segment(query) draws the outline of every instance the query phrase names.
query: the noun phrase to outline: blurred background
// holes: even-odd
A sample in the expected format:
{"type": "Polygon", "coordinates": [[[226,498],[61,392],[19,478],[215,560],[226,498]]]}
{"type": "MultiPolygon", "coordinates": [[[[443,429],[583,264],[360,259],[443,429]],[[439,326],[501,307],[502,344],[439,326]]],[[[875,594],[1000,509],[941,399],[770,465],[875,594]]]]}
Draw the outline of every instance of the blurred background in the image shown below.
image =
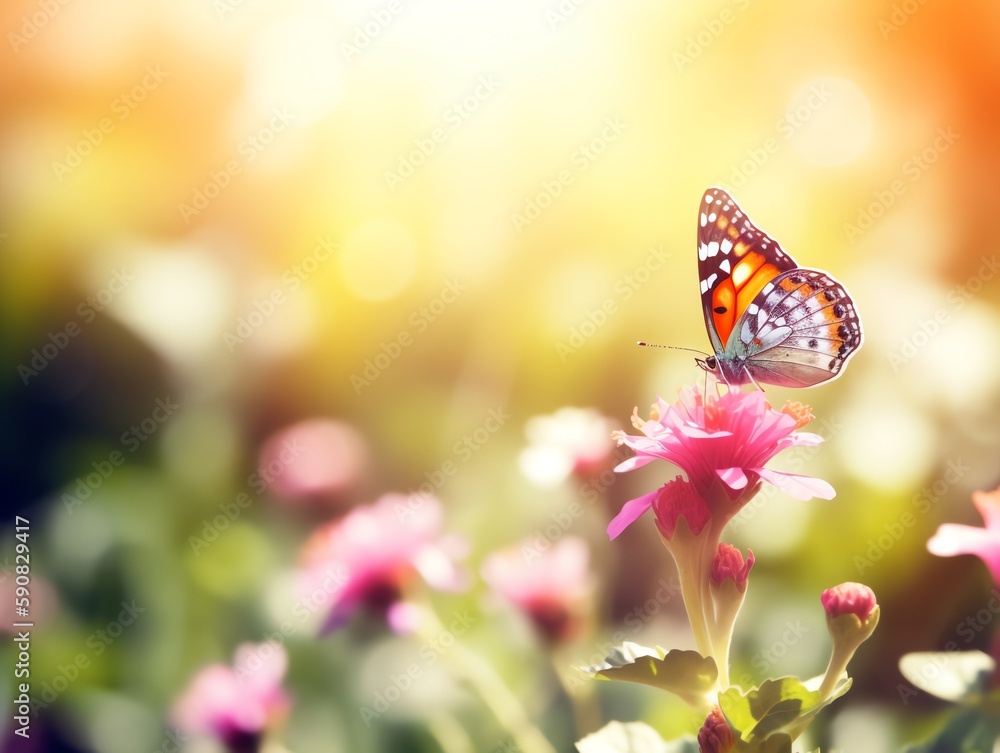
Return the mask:
{"type": "MultiPolygon", "coordinates": [[[[474,576],[464,594],[431,596],[443,620],[466,609],[474,618],[463,645],[493,665],[558,751],[610,719],[647,721],[666,737],[695,732],[701,722],[665,694],[639,686],[566,687],[571,666],[595,662],[616,634],[651,645],[692,646],[680,599],[669,595],[674,568],[647,519],[610,544],[603,529],[622,504],[674,475],[662,466],[615,478],[610,440],[585,469],[558,450],[582,428],[549,430],[533,418],[580,406],[603,437],[651,402],[704,379],[690,353],[636,348],[635,340],[706,349],[696,274],[695,223],[703,189],[720,184],[802,265],[827,269],[853,292],[867,338],[841,379],[808,391],[767,389],[775,406],[791,398],[812,404],[825,445],[775,462],[833,483],[837,499],[803,503],[769,492],[732,524],[725,538],[758,556],[737,636],[735,678],[822,673],[829,648],[818,593],[841,581],[865,581],[879,597],[883,623],[852,664],[856,687],[824,714],[813,743],[854,752],[888,750],[931,733],[949,709],[925,694],[906,695],[896,663],[905,651],[990,646],[992,582],[976,558],[934,559],[924,543],[942,521],[979,524],[969,493],[1000,484],[1000,312],[995,207],[999,177],[1000,10],[994,3],[852,2],[820,5],[739,0],[694,4],[592,0],[266,2],[262,0],[11,0],[0,11],[0,259],[2,446],[9,512],[3,522],[5,614],[13,594],[14,514],[30,519],[33,692],[53,691],[33,717],[33,741],[11,749],[109,752],[172,750],[169,709],[201,666],[231,662],[236,645],[264,640],[285,618],[300,547],[318,526],[391,492],[431,491],[444,503],[444,530],[466,537],[472,577],[491,550],[571,534],[588,542],[595,587],[586,627],[556,651],[539,639],[474,576]],[[589,696],[590,712],[573,714],[575,692],[589,696]],[[279,459],[297,441],[302,462],[279,459]],[[122,625],[123,603],[143,610],[122,625]]],[[[505,750],[509,736],[464,684],[435,664],[414,692],[369,724],[361,713],[420,646],[362,618],[322,640],[304,627],[287,638],[289,707],[283,740],[289,751],[505,750]]],[[[219,750],[212,740],[190,739],[186,750],[219,750]]]]}

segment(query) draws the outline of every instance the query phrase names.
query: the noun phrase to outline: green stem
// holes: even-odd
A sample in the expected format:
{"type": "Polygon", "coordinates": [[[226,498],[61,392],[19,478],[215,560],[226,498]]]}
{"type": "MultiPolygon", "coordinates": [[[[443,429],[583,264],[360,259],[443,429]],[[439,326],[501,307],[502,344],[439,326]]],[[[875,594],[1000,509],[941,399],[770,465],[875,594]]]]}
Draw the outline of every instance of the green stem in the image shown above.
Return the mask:
{"type": "Polygon", "coordinates": [[[602,713],[595,691],[597,683],[591,682],[582,683],[582,688],[569,683],[566,676],[559,671],[561,666],[566,666],[571,662],[562,660],[561,653],[552,654],[553,670],[571,704],[574,719],[574,723],[577,739],[581,739],[600,727],[602,720],[602,713]]]}
{"type": "Polygon", "coordinates": [[[707,581],[704,565],[704,550],[705,540],[700,538],[692,538],[682,543],[676,533],[672,542],[664,541],[675,560],[681,585],[682,596],[694,636],[697,649],[703,656],[712,657],[712,644],[708,627],[708,611],[712,602],[704,600],[707,592],[702,581],[707,581]]]}
{"type": "Polygon", "coordinates": [[[846,670],[848,664],[857,649],[857,645],[848,645],[835,641],[826,672],[819,690],[820,702],[826,700],[835,688],[841,676],[846,670]]]}
{"type": "MultiPolygon", "coordinates": [[[[511,735],[517,748],[523,753],[556,753],[553,746],[530,719],[518,700],[492,667],[477,654],[456,640],[448,649],[445,655],[455,670],[477,693],[499,722],[511,735]]],[[[435,641],[446,629],[432,609],[427,605],[421,633],[430,641],[435,641]]]]}
{"type": "Polygon", "coordinates": [[[712,636],[719,673],[720,688],[724,690],[729,687],[729,658],[736,619],[741,608],[745,594],[741,594],[733,581],[728,580],[714,589],[713,599],[716,609],[716,620],[712,627],[712,636]]]}
{"type": "Polygon", "coordinates": [[[474,753],[475,749],[473,742],[463,727],[453,716],[446,714],[438,714],[429,719],[427,725],[430,733],[438,744],[443,753],[474,753]]]}

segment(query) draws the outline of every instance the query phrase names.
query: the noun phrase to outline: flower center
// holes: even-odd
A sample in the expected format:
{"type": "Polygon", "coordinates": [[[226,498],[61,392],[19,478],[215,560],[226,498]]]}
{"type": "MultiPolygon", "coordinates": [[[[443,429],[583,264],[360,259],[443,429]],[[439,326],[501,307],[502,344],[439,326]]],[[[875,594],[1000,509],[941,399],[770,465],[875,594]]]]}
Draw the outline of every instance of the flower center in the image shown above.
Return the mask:
{"type": "Polygon", "coordinates": [[[780,411],[796,420],[795,430],[800,429],[812,421],[814,418],[811,407],[795,401],[787,401],[780,411]]]}

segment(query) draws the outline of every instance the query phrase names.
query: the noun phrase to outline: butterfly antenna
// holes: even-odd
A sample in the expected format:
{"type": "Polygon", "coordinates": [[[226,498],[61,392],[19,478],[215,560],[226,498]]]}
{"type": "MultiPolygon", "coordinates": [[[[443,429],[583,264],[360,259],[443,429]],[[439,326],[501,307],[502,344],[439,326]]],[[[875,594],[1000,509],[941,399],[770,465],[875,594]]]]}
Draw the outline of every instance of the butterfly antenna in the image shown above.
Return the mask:
{"type": "Polygon", "coordinates": [[[637,345],[645,347],[651,347],[667,349],[675,349],[688,351],[697,353],[710,358],[710,354],[697,349],[676,346],[672,346],[649,343],[642,341],[637,341],[637,345]]]}

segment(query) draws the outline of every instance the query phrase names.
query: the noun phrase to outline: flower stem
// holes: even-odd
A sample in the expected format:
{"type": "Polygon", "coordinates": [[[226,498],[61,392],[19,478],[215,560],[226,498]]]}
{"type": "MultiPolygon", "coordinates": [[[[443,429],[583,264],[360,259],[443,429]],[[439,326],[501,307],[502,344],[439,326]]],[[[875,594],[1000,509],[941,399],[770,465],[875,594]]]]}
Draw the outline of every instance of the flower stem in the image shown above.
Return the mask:
{"type": "Polygon", "coordinates": [[[841,676],[846,670],[848,664],[855,652],[856,646],[835,642],[824,678],[819,690],[820,702],[826,700],[835,688],[841,676]]]}
{"type": "MultiPolygon", "coordinates": [[[[534,723],[530,719],[521,704],[490,664],[483,660],[478,654],[466,647],[456,639],[446,651],[445,657],[464,681],[471,685],[502,726],[510,733],[517,748],[523,753],[556,753],[555,749],[534,723]]],[[[446,629],[431,607],[427,605],[420,632],[427,640],[436,642],[446,629]]]]}
{"type": "Polygon", "coordinates": [[[428,729],[441,749],[442,753],[474,753],[475,748],[468,734],[462,726],[453,716],[446,714],[440,714],[432,717],[428,720],[428,729]]]}
{"type": "MultiPolygon", "coordinates": [[[[694,546],[667,546],[675,560],[681,585],[681,591],[698,652],[707,658],[712,656],[712,644],[708,628],[706,606],[710,606],[710,602],[706,605],[705,597],[708,591],[703,581],[707,582],[707,574],[704,567],[704,539],[693,539],[694,546]]],[[[676,536],[674,542],[678,542],[676,536]]]]}
{"type": "Polygon", "coordinates": [[[729,686],[729,658],[736,619],[742,605],[743,599],[735,585],[728,581],[716,591],[717,598],[713,597],[716,608],[716,620],[711,627],[712,638],[719,674],[720,689],[725,691],[729,686]]]}
{"type": "Polygon", "coordinates": [[[569,665],[570,661],[563,661],[562,651],[553,655],[552,659],[554,672],[571,704],[574,720],[575,730],[577,739],[581,739],[601,726],[602,714],[595,690],[597,683],[591,682],[582,683],[582,688],[572,684],[568,677],[560,671],[560,667],[569,665]]]}

